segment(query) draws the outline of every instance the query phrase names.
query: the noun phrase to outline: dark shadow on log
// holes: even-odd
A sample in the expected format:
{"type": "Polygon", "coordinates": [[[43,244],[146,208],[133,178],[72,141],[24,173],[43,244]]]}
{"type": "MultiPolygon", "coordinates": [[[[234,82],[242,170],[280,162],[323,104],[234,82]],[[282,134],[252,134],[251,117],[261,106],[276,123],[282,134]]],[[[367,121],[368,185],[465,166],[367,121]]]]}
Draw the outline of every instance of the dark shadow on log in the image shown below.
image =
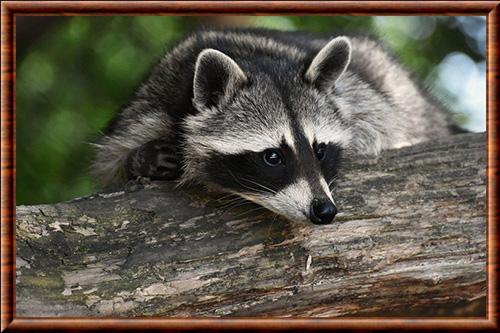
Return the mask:
{"type": "Polygon", "coordinates": [[[119,192],[97,194],[69,202],[50,205],[20,206],[17,210],[17,316],[358,316],[485,316],[486,276],[486,151],[484,134],[467,134],[384,153],[379,159],[357,158],[346,164],[334,195],[340,210],[336,223],[327,226],[301,225],[277,218],[271,214],[242,216],[240,211],[228,212],[207,203],[207,199],[177,190],[169,183],[132,182],[119,192]]]}

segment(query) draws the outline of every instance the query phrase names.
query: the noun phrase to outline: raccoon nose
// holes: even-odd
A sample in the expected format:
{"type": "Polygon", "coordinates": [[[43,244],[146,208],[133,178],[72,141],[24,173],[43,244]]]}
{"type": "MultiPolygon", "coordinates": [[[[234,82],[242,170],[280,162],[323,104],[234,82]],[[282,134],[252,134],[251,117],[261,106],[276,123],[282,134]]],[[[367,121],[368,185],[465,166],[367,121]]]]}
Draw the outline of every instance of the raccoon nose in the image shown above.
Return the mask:
{"type": "Polygon", "coordinates": [[[311,205],[310,212],[310,220],[315,224],[327,224],[332,222],[334,218],[337,213],[337,209],[335,205],[328,199],[324,200],[314,199],[311,205]]]}

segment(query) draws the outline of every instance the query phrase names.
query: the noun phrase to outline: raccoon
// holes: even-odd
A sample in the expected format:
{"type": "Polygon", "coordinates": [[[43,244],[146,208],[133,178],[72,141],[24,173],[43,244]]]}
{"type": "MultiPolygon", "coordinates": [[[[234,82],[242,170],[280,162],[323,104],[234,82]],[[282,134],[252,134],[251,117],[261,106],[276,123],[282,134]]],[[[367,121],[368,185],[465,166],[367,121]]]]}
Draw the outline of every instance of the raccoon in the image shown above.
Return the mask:
{"type": "Polygon", "coordinates": [[[288,32],[260,29],[225,29],[194,32],[175,46],[157,63],[131,99],[114,118],[96,145],[96,157],[93,167],[95,175],[106,185],[120,184],[129,179],[141,176],[159,180],[174,180],[181,184],[195,182],[211,188],[239,195],[293,221],[325,224],[333,222],[338,210],[331,192],[343,153],[378,155],[382,150],[402,147],[453,133],[453,125],[445,109],[422,92],[411,76],[378,41],[368,37],[326,36],[300,32],[288,32]]]}

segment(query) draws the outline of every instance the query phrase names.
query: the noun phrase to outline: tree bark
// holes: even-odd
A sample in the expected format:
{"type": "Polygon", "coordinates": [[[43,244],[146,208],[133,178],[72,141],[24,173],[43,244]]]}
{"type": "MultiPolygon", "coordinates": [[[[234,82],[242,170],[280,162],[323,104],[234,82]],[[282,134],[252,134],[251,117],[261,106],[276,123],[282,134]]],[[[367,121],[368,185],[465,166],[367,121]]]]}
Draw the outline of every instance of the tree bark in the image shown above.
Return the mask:
{"type": "Polygon", "coordinates": [[[345,164],[334,194],[340,212],[333,224],[322,226],[293,223],[267,213],[257,217],[263,210],[245,212],[246,207],[227,211],[216,204],[211,195],[177,189],[169,182],[136,181],[113,193],[100,193],[64,203],[17,207],[17,316],[335,316],[448,316],[484,316],[486,300],[486,141],[484,133],[462,135],[386,152],[379,158],[353,158],[345,164]]]}

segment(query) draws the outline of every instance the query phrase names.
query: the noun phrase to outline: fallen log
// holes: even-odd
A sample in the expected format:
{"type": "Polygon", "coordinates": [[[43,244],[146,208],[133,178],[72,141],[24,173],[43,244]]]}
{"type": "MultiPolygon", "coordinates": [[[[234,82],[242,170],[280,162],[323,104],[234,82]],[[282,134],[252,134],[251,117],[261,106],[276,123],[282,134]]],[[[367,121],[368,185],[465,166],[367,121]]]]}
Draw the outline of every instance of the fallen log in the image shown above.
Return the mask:
{"type": "Polygon", "coordinates": [[[266,213],[262,216],[236,209],[228,212],[203,195],[175,188],[170,182],[132,181],[119,192],[100,193],[63,203],[17,207],[16,241],[17,251],[17,316],[331,316],[484,316],[486,304],[486,139],[484,133],[463,135],[386,152],[379,158],[351,158],[345,166],[334,193],[340,212],[333,224],[324,226],[296,224],[266,213]]]}

